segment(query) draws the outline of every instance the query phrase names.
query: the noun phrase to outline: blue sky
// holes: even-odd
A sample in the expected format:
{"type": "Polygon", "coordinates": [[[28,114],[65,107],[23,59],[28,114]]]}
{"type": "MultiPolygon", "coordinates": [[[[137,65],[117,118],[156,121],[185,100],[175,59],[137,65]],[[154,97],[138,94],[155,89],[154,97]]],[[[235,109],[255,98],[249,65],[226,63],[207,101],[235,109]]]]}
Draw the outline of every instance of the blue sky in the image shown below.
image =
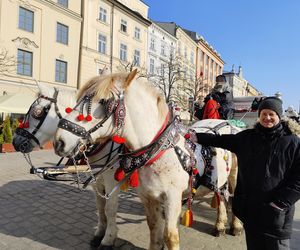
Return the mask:
{"type": "Polygon", "coordinates": [[[230,71],[234,63],[236,72],[240,64],[243,67],[244,77],[254,86],[266,95],[272,95],[278,91],[282,93],[285,108],[292,104],[298,111],[300,99],[300,0],[212,0],[208,1],[194,0],[143,0],[149,7],[149,17],[156,21],[173,21],[185,28],[195,31],[202,36],[220,53],[222,58],[225,62],[224,70],[230,71]]]}

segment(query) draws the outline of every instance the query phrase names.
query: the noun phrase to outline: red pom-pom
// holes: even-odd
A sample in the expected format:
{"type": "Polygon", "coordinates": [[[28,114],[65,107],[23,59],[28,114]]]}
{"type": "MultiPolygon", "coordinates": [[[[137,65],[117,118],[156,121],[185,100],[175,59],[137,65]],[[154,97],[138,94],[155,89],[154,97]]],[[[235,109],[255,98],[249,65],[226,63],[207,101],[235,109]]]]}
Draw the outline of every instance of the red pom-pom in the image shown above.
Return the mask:
{"type": "Polygon", "coordinates": [[[124,179],[125,175],[125,173],[123,169],[122,168],[118,168],[115,173],[114,176],[115,180],[118,181],[122,181],[120,180],[124,179]]]}
{"type": "Polygon", "coordinates": [[[22,122],[20,123],[19,124],[19,128],[23,128],[24,126],[22,122]]]}
{"type": "Polygon", "coordinates": [[[24,123],[23,124],[23,128],[29,128],[29,122],[28,121],[24,123]]]}
{"type": "Polygon", "coordinates": [[[132,173],[130,177],[129,184],[131,187],[138,187],[139,183],[138,175],[138,171],[136,170],[135,169],[133,173],[132,173]]]}
{"type": "Polygon", "coordinates": [[[85,120],[89,122],[90,121],[92,120],[92,116],[90,114],[86,116],[85,119],[85,120]]]}
{"type": "Polygon", "coordinates": [[[68,106],[65,110],[66,113],[71,113],[73,109],[69,107],[68,106]]]}
{"type": "Polygon", "coordinates": [[[193,175],[197,175],[199,173],[197,168],[194,168],[193,171],[193,175]]]}
{"type": "Polygon", "coordinates": [[[126,140],[124,137],[120,137],[116,135],[115,134],[112,138],[112,141],[119,144],[123,144],[127,141],[126,140]]]}
{"type": "Polygon", "coordinates": [[[188,133],[184,135],[185,140],[186,139],[190,139],[191,135],[188,133]]]}
{"type": "Polygon", "coordinates": [[[84,119],[84,115],[83,114],[79,114],[77,117],[78,121],[83,121],[84,119]]]}

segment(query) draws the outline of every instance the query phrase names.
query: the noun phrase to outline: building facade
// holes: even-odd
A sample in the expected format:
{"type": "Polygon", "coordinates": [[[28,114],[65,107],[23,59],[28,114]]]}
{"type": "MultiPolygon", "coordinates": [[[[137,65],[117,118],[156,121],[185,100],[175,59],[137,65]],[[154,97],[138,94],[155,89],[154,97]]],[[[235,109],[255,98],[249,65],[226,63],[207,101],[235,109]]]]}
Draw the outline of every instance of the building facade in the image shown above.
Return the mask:
{"type": "Polygon", "coordinates": [[[139,0],[124,1],[106,0],[101,0],[97,1],[85,1],[84,4],[83,18],[84,22],[82,34],[82,44],[80,54],[81,59],[80,70],[80,82],[83,83],[98,73],[106,66],[113,72],[124,70],[128,64],[142,68],[146,68],[148,26],[152,23],[147,19],[148,11],[148,6],[139,0]]]}
{"type": "Polygon", "coordinates": [[[169,63],[170,57],[174,57],[176,54],[177,38],[169,33],[153,21],[149,27],[148,32],[148,58],[147,71],[149,75],[161,75],[161,71],[164,67],[164,63],[165,64],[169,63]]]}
{"type": "Polygon", "coordinates": [[[9,94],[18,92],[27,93],[32,93],[37,91],[36,81],[56,86],[60,86],[71,89],[77,89],[77,76],[79,60],[79,48],[81,24],[81,8],[80,1],[44,1],[40,0],[30,1],[17,0],[13,1],[3,0],[0,3],[0,53],[8,58],[2,60],[0,79],[0,84],[2,93],[9,94]]]}
{"type": "Polygon", "coordinates": [[[234,67],[231,72],[226,72],[222,74],[226,77],[226,80],[229,84],[232,89],[233,97],[252,96],[259,96],[263,94],[259,91],[250,83],[243,77],[243,71],[241,66],[239,66],[238,72],[234,72],[234,67]]]}

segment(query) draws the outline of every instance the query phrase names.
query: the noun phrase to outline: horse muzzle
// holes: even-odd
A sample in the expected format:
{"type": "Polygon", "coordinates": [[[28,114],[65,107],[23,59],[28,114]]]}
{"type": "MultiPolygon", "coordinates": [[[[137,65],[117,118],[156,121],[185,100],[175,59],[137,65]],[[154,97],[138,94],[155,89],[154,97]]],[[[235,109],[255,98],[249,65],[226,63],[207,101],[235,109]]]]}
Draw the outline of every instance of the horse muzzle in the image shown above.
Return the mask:
{"type": "Polygon", "coordinates": [[[29,153],[33,150],[34,146],[29,139],[21,136],[17,136],[13,138],[13,142],[12,143],[16,151],[24,153],[29,153]]]}

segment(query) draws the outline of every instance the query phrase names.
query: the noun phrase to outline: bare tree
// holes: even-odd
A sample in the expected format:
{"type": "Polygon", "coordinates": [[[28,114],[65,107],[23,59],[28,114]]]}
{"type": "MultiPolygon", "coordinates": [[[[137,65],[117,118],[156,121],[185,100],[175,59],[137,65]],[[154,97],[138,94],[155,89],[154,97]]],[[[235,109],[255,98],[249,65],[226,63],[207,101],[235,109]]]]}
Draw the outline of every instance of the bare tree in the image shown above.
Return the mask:
{"type": "Polygon", "coordinates": [[[203,91],[208,92],[209,90],[209,85],[204,83],[206,79],[204,79],[203,74],[201,71],[200,76],[196,76],[191,79],[185,81],[183,85],[182,83],[179,87],[179,89],[195,102],[201,100],[199,99],[203,98],[202,93],[203,91]]]}
{"type": "Polygon", "coordinates": [[[176,88],[179,83],[179,82],[183,80],[181,66],[179,61],[178,58],[173,56],[171,53],[168,59],[169,60],[164,63],[162,63],[160,67],[157,67],[155,72],[149,73],[145,76],[149,79],[150,79],[154,86],[158,87],[163,93],[165,97],[165,98],[168,103],[172,101],[181,104],[181,99],[177,91],[176,92],[176,88]]]}
{"type": "Polygon", "coordinates": [[[119,65],[117,66],[117,70],[121,72],[130,72],[136,68],[138,68],[138,74],[137,78],[145,77],[147,76],[146,72],[146,68],[140,66],[136,64],[138,63],[134,61],[130,62],[125,62],[121,60],[119,60],[119,65]]]}
{"type": "Polygon", "coordinates": [[[13,56],[9,55],[8,50],[4,48],[1,48],[0,51],[0,75],[4,75],[13,73],[15,70],[16,65],[17,67],[17,61],[15,57],[16,56],[13,56]]]}

